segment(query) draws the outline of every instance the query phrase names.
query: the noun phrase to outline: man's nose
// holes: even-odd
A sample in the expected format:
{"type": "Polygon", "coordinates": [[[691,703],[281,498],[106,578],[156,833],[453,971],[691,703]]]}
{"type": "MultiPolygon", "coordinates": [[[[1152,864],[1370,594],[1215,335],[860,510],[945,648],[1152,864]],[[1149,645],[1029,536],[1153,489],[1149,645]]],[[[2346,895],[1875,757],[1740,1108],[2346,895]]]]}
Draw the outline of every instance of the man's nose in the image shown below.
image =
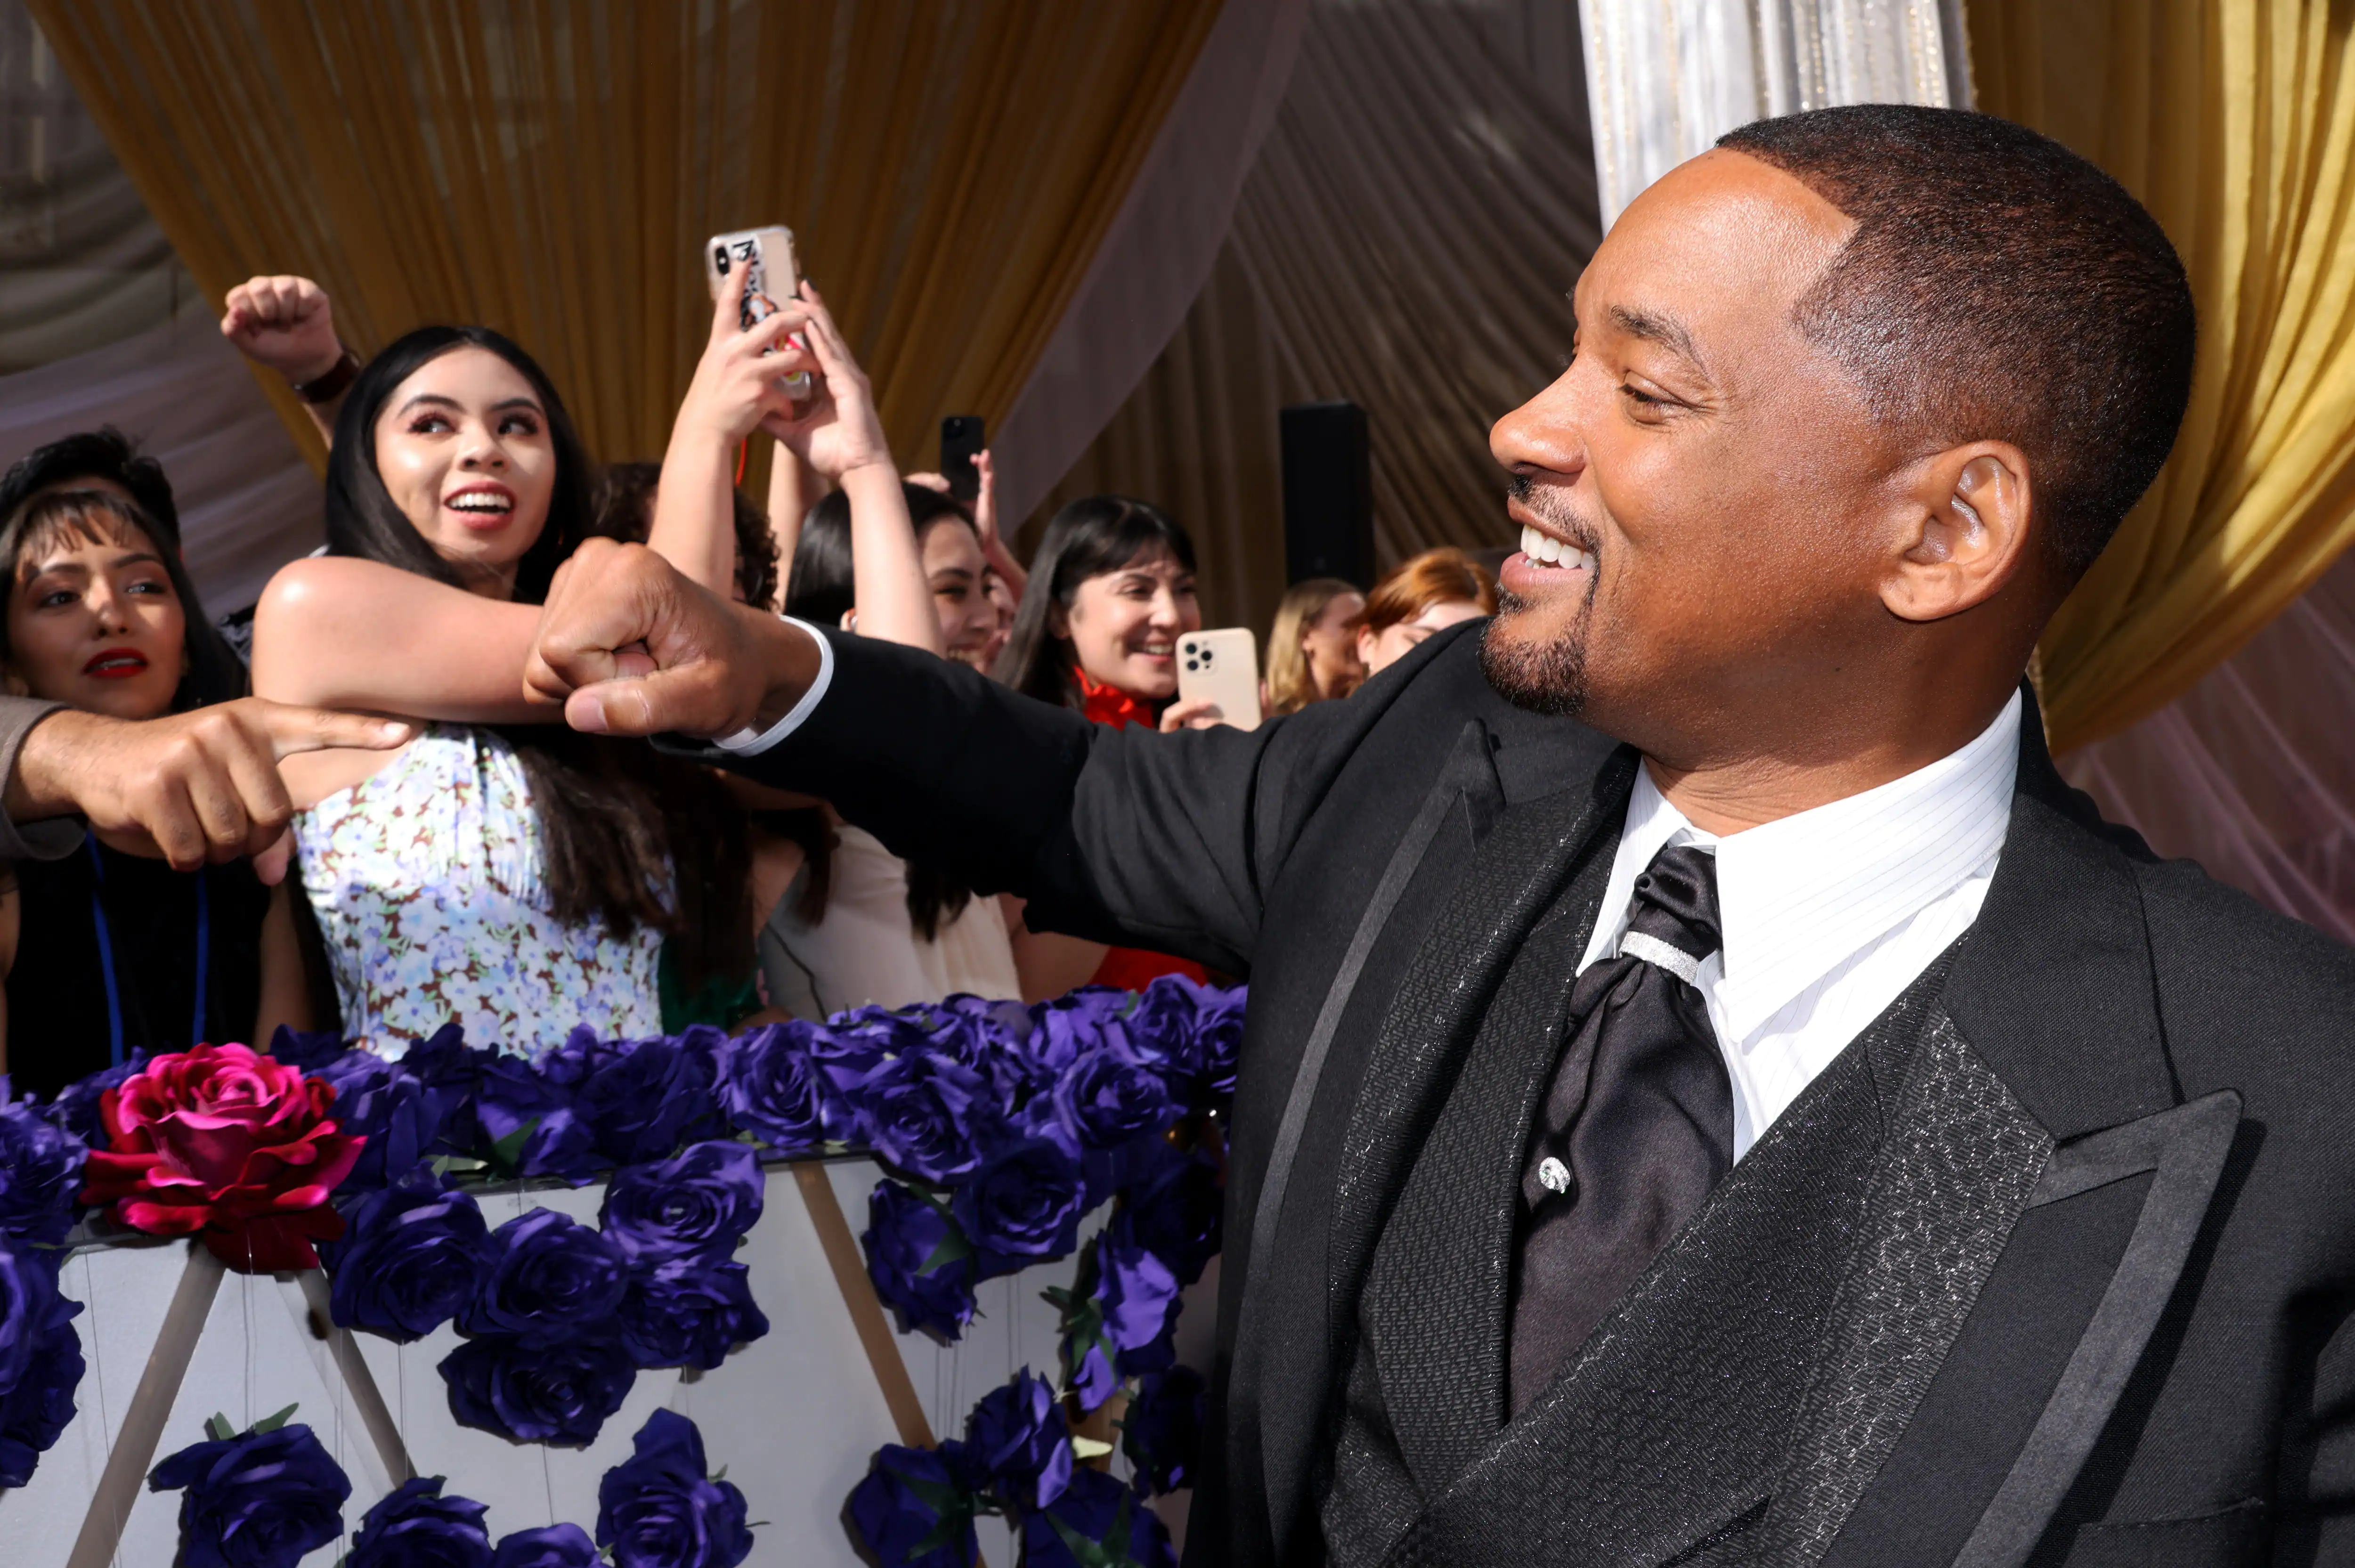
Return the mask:
{"type": "Polygon", "coordinates": [[[1576,475],[1586,464],[1586,450],[1570,370],[1561,377],[1495,423],[1490,439],[1492,456],[1511,472],[1576,475]]]}

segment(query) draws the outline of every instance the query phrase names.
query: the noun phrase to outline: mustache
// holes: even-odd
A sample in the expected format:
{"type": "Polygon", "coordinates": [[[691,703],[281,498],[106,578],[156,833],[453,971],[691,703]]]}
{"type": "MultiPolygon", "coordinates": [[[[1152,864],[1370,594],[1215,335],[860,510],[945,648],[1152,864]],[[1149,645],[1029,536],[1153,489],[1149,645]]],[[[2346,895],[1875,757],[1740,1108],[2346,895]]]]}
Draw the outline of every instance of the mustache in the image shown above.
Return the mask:
{"type": "Polygon", "coordinates": [[[1555,486],[1540,485],[1529,475],[1517,473],[1508,476],[1507,492],[1509,498],[1529,512],[1565,533],[1580,547],[1593,553],[1600,548],[1600,530],[1595,525],[1564,504],[1562,493],[1555,486]]]}

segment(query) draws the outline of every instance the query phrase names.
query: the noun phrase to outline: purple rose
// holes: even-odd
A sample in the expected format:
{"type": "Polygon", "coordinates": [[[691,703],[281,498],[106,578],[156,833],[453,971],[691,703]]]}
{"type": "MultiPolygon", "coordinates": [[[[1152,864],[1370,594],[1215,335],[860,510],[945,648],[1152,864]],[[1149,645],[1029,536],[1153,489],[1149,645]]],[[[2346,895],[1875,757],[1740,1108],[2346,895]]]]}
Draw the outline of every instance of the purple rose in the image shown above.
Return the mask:
{"type": "Polygon", "coordinates": [[[732,1126],[754,1135],[778,1152],[788,1155],[813,1152],[828,1141],[848,1141],[853,1130],[853,1115],[813,1056],[812,1045],[816,1027],[796,1020],[756,1029],[727,1040],[720,1050],[718,1090],[721,1109],[732,1126]]]}
{"type": "Polygon", "coordinates": [[[766,1182],[752,1147],[733,1140],[697,1143],[669,1160],[623,1168],[611,1179],[601,1213],[601,1229],[633,1266],[690,1257],[726,1258],[758,1221],[762,1210],[766,1182]]]}
{"type": "Polygon", "coordinates": [[[1176,1559],[1165,1528],[1154,1511],[1138,1501],[1129,1488],[1105,1472],[1084,1467],[1074,1474],[1071,1485],[1049,1507],[1024,1518],[1022,1531],[1023,1568],[1080,1568],[1091,1564],[1134,1564],[1137,1568],[1175,1568],[1176,1559]]]}
{"type": "Polygon", "coordinates": [[[601,1568],[602,1562],[593,1541],[576,1524],[565,1523],[516,1531],[499,1540],[492,1563],[492,1568],[601,1568]]]}
{"type": "Polygon", "coordinates": [[[859,1537],[882,1568],[972,1568],[980,1551],[973,1522],[978,1501],[967,1468],[964,1445],[952,1438],[932,1451],[888,1444],[876,1454],[869,1471],[850,1495],[847,1510],[859,1537]]]}
{"type": "Polygon", "coordinates": [[[668,1157],[682,1142],[717,1131],[719,1120],[714,1089],[717,1053],[725,1035],[706,1026],[696,1026],[678,1038],[655,1037],[635,1040],[599,1041],[584,1025],[538,1061],[539,1074],[552,1085],[570,1093],[576,1112],[589,1125],[598,1153],[613,1166],[627,1166],[668,1157]]]}
{"type": "Polygon", "coordinates": [[[608,1471],[600,1484],[596,1543],[612,1549],[615,1568],[733,1568],[751,1555],[753,1541],[746,1522],[746,1499],[733,1484],[709,1478],[701,1435],[692,1421],[666,1409],[655,1411],[634,1438],[635,1455],[608,1471]]]}
{"type": "Polygon", "coordinates": [[[5,1076],[0,1076],[0,1234],[50,1247],[60,1245],[73,1224],[73,1213],[87,1150],[82,1139],[48,1119],[31,1100],[13,1101],[5,1076]]]}
{"type": "Polygon", "coordinates": [[[1120,1381],[1114,1370],[1113,1359],[1101,1338],[1086,1342],[1067,1339],[1061,1346],[1065,1362],[1066,1386],[1083,1411],[1092,1412],[1101,1407],[1119,1388],[1120,1381]]]}
{"type": "Polygon", "coordinates": [[[1077,1061],[1105,1044],[1126,1045],[1128,1041],[1124,1020],[1131,1005],[1128,992],[1092,985],[1032,1007],[1033,1027],[1025,1047],[1037,1078],[1045,1083],[1058,1078],[1077,1061]]]}
{"type": "Polygon", "coordinates": [[[1072,1141],[1082,1150],[1108,1149],[1165,1130],[1177,1112],[1162,1072],[1118,1040],[1107,1037],[1079,1055],[1058,1077],[1052,1092],[1054,1113],[1072,1141]]]}
{"type": "Polygon", "coordinates": [[[142,1051],[133,1052],[129,1061],[85,1077],[63,1088],[43,1109],[48,1120],[76,1136],[88,1148],[108,1148],[111,1142],[101,1122],[101,1104],[105,1092],[122,1084],[143,1071],[151,1053],[142,1051]]]}
{"type": "Polygon", "coordinates": [[[953,1215],[975,1250],[977,1278],[988,1279],[1017,1272],[1029,1263],[1062,1256],[1074,1250],[1078,1222],[1086,1206],[1081,1163],[1062,1145],[1043,1138],[1005,1145],[953,1193],[953,1215]]]}
{"type": "Polygon", "coordinates": [[[612,1163],[598,1151],[591,1129],[564,1091],[544,1079],[532,1063],[519,1057],[499,1056],[482,1062],[473,1102],[473,1153],[500,1174],[521,1178],[549,1177],[581,1185],[612,1163]]]}
{"type": "Polygon", "coordinates": [[[1111,1227],[1120,1237],[1156,1255],[1171,1269],[1181,1287],[1198,1282],[1209,1260],[1220,1251],[1223,1196],[1216,1162],[1201,1148],[1183,1152],[1158,1142],[1152,1168],[1137,1184],[1128,1187],[1111,1227]]]}
{"type": "Polygon", "coordinates": [[[510,1335],[544,1340],[607,1328],[619,1307],[626,1285],[620,1251],[598,1231],[580,1224],[553,1210],[538,1208],[504,1223],[489,1237],[490,1261],[459,1322],[465,1333],[510,1335]]]}
{"type": "Polygon", "coordinates": [[[446,1024],[427,1039],[412,1041],[403,1052],[392,1058],[433,1093],[441,1115],[434,1153],[465,1157],[474,1156],[479,1136],[474,1099],[488,1064],[504,1059],[496,1052],[467,1046],[461,1025],[446,1024]]]}
{"type": "Polygon", "coordinates": [[[443,1112],[442,1098],[402,1065],[365,1051],[349,1051],[305,1072],[336,1091],[332,1114],[343,1132],[366,1137],[360,1156],[338,1190],[347,1192],[380,1189],[426,1158],[435,1145],[443,1112]]]}
{"type": "Polygon", "coordinates": [[[339,1029],[318,1031],[299,1031],[282,1024],[275,1029],[268,1048],[269,1056],[308,1075],[346,1054],[348,1051],[339,1029]]]}
{"type": "Polygon", "coordinates": [[[292,1424],[269,1431],[195,1444],[163,1460],[148,1477],[152,1491],[184,1489],[180,1510],[180,1568],[293,1568],[306,1554],[343,1535],[342,1506],[351,1493],[350,1482],[304,1424],[292,1424]]]}
{"type": "Polygon", "coordinates": [[[889,1179],[878,1183],[869,1199],[870,1223],[861,1237],[871,1278],[882,1301],[897,1312],[903,1332],[929,1332],[954,1342],[975,1314],[974,1248],[942,1204],[889,1179]]]}
{"type": "Polygon", "coordinates": [[[331,1312],[337,1325],[369,1328],[401,1343],[414,1341],[456,1316],[472,1296],[492,1255],[488,1230],[473,1196],[443,1186],[428,1165],[417,1165],[389,1187],[347,1200],[341,1209],[347,1223],[343,1239],[318,1248],[331,1277],[331,1312]]]}
{"type": "Polygon", "coordinates": [[[733,1347],[765,1336],[770,1325],[751,1297],[746,1266],[740,1264],[691,1255],[641,1265],[633,1271],[621,1310],[621,1331],[624,1347],[640,1368],[690,1366],[707,1371],[717,1369],[733,1347]]]}
{"type": "Polygon", "coordinates": [[[58,1286],[59,1254],[37,1252],[20,1242],[0,1238],[0,1489],[27,1484],[42,1454],[51,1447],[75,1415],[75,1393],[84,1371],[80,1340],[70,1320],[83,1310],[81,1304],[64,1297],[58,1286]]]}
{"type": "Polygon", "coordinates": [[[449,1386],[452,1413],[460,1423],[520,1441],[584,1445],[595,1439],[604,1421],[619,1411],[634,1382],[636,1368],[616,1338],[585,1333],[542,1346],[503,1335],[467,1339],[442,1360],[439,1371],[449,1386]]]}
{"type": "Polygon", "coordinates": [[[1096,1246],[1097,1290],[1106,1337],[1116,1351],[1115,1369],[1122,1376],[1166,1369],[1170,1363],[1172,1325],[1181,1304],[1178,1281],[1168,1266],[1149,1252],[1107,1234],[1096,1246]]]}
{"type": "Polygon", "coordinates": [[[491,1568],[494,1555],[484,1522],[486,1506],[463,1498],[442,1496],[443,1477],[411,1478],[367,1511],[343,1568],[491,1568]]]}
{"type": "Polygon", "coordinates": [[[1070,1482],[1073,1469],[1073,1451],[1064,1413],[1048,1381],[1033,1376],[1026,1365],[1010,1381],[984,1397],[967,1417],[965,1447],[972,1467],[1006,1506],[1022,1510],[1051,1504],[1070,1482]]]}
{"type": "Polygon", "coordinates": [[[1030,1021],[1028,1009],[1017,1001],[986,999],[960,993],[924,1011],[927,1051],[968,1067],[993,1083],[999,1104],[1010,1104],[1026,1096],[1040,1079],[1027,1050],[1030,1021]]]}
{"type": "Polygon", "coordinates": [[[914,1051],[883,1061],[846,1087],[846,1095],[857,1110],[858,1136],[886,1162],[922,1181],[942,1186],[952,1185],[975,1170],[1003,1126],[989,1082],[972,1070],[944,1057],[914,1051]]]}
{"type": "Polygon", "coordinates": [[[1185,1366],[1175,1366],[1167,1371],[1144,1374],[1121,1422],[1123,1450],[1131,1463],[1136,1486],[1144,1493],[1167,1493],[1194,1484],[1208,1425],[1207,1385],[1199,1374],[1185,1366]]]}
{"type": "Polygon", "coordinates": [[[1198,984],[1187,976],[1172,975],[1156,977],[1141,995],[1126,1024],[1139,1055],[1161,1068],[1185,1102],[1195,1110],[1207,1110],[1231,1096],[1243,1018],[1244,987],[1224,989],[1198,984]]]}

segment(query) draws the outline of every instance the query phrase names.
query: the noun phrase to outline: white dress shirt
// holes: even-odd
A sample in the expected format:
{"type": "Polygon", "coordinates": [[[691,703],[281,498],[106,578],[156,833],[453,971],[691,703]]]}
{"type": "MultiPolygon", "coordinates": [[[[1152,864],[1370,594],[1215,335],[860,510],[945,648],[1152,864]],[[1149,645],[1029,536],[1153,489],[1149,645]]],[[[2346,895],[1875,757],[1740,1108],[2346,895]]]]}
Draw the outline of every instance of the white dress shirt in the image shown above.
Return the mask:
{"type": "Polygon", "coordinates": [[[1618,954],[1636,880],[1663,848],[1692,843],[1715,850],[1722,948],[1700,965],[1697,977],[1734,1088],[1734,1155],[1738,1160],[1794,1099],[1977,918],[2009,831],[2022,707],[2017,693],[1977,739],[1936,763],[1871,790],[1721,838],[1693,827],[1640,767],[1599,918],[1580,970],[1618,954]]]}

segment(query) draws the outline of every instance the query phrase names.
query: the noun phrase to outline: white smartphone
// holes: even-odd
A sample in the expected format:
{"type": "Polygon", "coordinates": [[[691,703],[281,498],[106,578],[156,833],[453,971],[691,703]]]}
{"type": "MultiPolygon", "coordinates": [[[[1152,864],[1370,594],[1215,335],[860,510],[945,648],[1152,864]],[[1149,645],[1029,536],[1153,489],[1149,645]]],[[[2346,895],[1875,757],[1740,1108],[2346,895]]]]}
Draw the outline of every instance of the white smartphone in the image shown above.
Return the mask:
{"type": "Polygon", "coordinates": [[[1262,720],[1255,635],[1248,628],[1229,628],[1184,634],[1178,642],[1179,700],[1208,699],[1219,705],[1222,722],[1245,730],[1254,730],[1262,720]]]}
{"type": "MultiPolygon", "coordinates": [[[[781,225],[763,228],[712,236],[704,248],[705,269],[711,299],[719,299],[731,272],[741,268],[748,272],[740,315],[740,329],[748,330],[778,310],[778,299],[796,297],[800,278],[793,230],[781,225]]],[[[810,373],[801,370],[780,379],[781,386],[796,400],[807,400],[813,391],[810,373]]],[[[790,339],[805,352],[808,345],[799,334],[790,339]]]]}

